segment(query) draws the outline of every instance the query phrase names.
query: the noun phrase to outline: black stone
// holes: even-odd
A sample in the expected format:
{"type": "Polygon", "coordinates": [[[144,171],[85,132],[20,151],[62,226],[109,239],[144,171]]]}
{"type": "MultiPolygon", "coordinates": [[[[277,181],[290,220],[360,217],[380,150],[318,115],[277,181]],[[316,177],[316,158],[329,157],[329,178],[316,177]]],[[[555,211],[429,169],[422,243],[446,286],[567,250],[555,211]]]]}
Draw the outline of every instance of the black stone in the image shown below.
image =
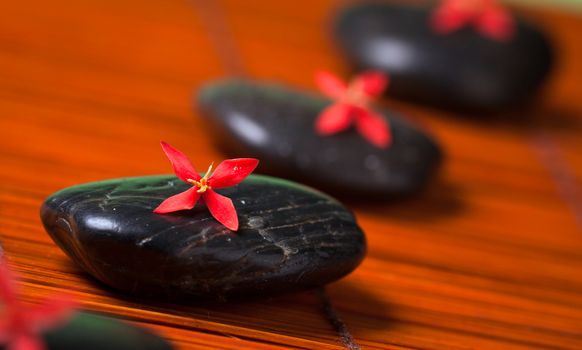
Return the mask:
{"type": "MultiPolygon", "coordinates": [[[[163,339],[145,329],[136,327],[113,319],[101,317],[85,313],[77,313],[72,319],[61,327],[47,331],[43,336],[44,343],[46,346],[47,350],[77,350],[81,349],[86,350],[133,350],[137,349],[144,350],[171,350],[173,347],[163,339]]],[[[6,349],[1,344],[0,349],[6,349]]]]}
{"type": "Polygon", "coordinates": [[[207,86],[199,92],[198,103],[203,112],[204,124],[209,126],[225,150],[233,156],[252,156],[261,159],[260,171],[300,181],[340,196],[356,196],[386,199],[415,192],[421,189],[433,174],[441,158],[439,148],[431,138],[391,112],[383,111],[384,116],[389,120],[393,137],[392,147],[384,149],[373,146],[353,128],[329,137],[321,137],[314,131],[314,122],[318,114],[331,102],[316,95],[310,95],[278,85],[254,83],[241,80],[232,80],[207,86]]]}
{"type": "Polygon", "coordinates": [[[110,180],[71,187],[56,193],[46,200],[41,210],[43,224],[56,243],[78,264],[97,279],[114,288],[133,294],[168,297],[207,297],[222,300],[232,296],[261,296],[316,287],[338,279],[352,271],[361,261],[365,253],[365,239],[352,214],[337,201],[315,190],[287,181],[269,177],[252,175],[237,186],[216,191],[233,199],[238,214],[240,227],[237,232],[230,231],[211,217],[206,207],[200,204],[191,210],[162,215],[153,213],[153,209],[166,198],[187,189],[189,185],[172,176],[152,176],[110,180]]]}
{"type": "Polygon", "coordinates": [[[532,25],[520,18],[516,18],[516,35],[509,42],[500,42],[483,36],[470,26],[448,35],[434,34],[429,25],[432,8],[428,8],[391,4],[364,4],[347,8],[338,15],[335,28],[337,40],[347,57],[358,69],[378,69],[389,73],[391,78],[389,95],[448,108],[489,112],[519,105],[531,97],[548,75],[553,59],[552,50],[545,35],[532,25]]]}

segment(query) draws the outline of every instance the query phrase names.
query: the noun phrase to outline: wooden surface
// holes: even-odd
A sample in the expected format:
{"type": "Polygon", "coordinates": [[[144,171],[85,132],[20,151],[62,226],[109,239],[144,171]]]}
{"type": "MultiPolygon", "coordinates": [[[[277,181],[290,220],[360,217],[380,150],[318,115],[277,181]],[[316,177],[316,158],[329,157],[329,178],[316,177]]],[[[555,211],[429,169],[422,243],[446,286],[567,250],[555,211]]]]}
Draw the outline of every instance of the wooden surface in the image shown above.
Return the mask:
{"type": "Polygon", "coordinates": [[[314,291],[266,301],[224,305],[157,303],[119,295],[93,282],[56,247],[41,226],[38,213],[42,201],[54,191],[78,183],[116,177],[171,172],[157,142],[163,138],[190,154],[197,165],[222,160],[192,110],[191,93],[207,80],[238,71],[253,77],[274,79],[313,90],[312,72],[324,67],[347,75],[347,68],[329,40],[327,21],[337,4],[329,0],[308,1],[226,0],[215,1],[155,0],[24,0],[2,2],[0,9],[0,238],[12,267],[22,276],[24,300],[37,303],[44,295],[70,289],[86,309],[136,322],[156,329],[182,349],[279,349],[283,348],[344,349],[338,324],[333,325],[323,307],[326,297],[361,349],[582,349],[582,192],[578,189],[582,178],[582,39],[582,18],[546,9],[522,11],[548,27],[560,57],[559,64],[543,98],[539,98],[535,107],[492,120],[478,121],[408,104],[387,102],[418,121],[439,138],[448,156],[438,179],[428,192],[414,199],[377,206],[350,203],[369,239],[369,253],[361,267],[348,277],[329,286],[323,299],[314,291]]]}

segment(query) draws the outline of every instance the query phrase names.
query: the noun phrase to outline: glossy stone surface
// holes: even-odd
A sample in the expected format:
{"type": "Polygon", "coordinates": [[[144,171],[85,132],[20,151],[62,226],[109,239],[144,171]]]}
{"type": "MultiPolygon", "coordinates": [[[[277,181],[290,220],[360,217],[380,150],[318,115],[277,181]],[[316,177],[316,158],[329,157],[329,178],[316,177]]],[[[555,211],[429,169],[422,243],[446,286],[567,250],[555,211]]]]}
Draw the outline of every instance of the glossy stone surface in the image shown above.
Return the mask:
{"type": "Polygon", "coordinates": [[[113,319],[96,316],[85,313],[77,313],[74,318],[62,327],[47,332],[44,336],[45,344],[48,350],[123,350],[169,350],[173,348],[168,342],[156,335],[145,329],[136,327],[113,319]]]}
{"type": "Polygon", "coordinates": [[[352,214],[337,201],[312,189],[290,182],[269,177],[252,175],[237,186],[216,191],[233,200],[239,216],[240,228],[237,232],[230,231],[213,219],[204,205],[199,204],[192,210],[162,215],[153,213],[153,209],[164,199],[190,187],[173,176],[153,176],[111,180],[70,187],[54,194],[46,200],[41,210],[42,221],[47,231],[59,246],[86,271],[107,285],[132,294],[155,295],[164,297],[205,297],[223,300],[231,296],[251,295],[257,297],[319,286],[335,280],[350,272],[359,264],[365,253],[365,239],[352,214]]]}
{"type": "Polygon", "coordinates": [[[386,149],[380,149],[370,144],[353,128],[329,137],[320,137],[314,130],[314,121],[321,110],[331,102],[316,95],[310,95],[278,85],[235,80],[208,85],[199,92],[198,101],[204,119],[203,124],[208,125],[226,151],[233,156],[256,157],[262,160],[258,170],[283,177],[295,179],[339,196],[355,196],[388,199],[420,190],[433,175],[442,155],[438,147],[430,137],[393,113],[384,111],[392,128],[393,145],[386,149]]]}
{"type": "Polygon", "coordinates": [[[484,37],[471,27],[466,27],[449,35],[434,34],[429,25],[429,18],[432,8],[424,8],[391,4],[365,4],[347,8],[337,16],[335,31],[337,41],[347,57],[358,69],[378,69],[388,72],[391,77],[389,95],[424,103],[458,109],[481,111],[493,111],[517,105],[531,97],[548,75],[552,61],[552,51],[544,34],[527,22],[517,18],[517,33],[510,42],[500,42],[484,37]]]}

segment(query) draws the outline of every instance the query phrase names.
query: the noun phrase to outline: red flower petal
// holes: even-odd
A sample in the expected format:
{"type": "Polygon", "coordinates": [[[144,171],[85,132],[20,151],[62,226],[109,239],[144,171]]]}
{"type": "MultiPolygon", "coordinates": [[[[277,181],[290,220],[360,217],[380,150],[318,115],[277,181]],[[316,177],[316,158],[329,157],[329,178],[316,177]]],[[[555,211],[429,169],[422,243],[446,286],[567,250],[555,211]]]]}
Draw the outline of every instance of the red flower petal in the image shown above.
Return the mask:
{"type": "MultiPolygon", "coordinates": [[[[9,319],[7,319],[4,315],[4,319],[0,319],[0,344],[6,343],[9,336],[10,326],[9,319]]],[[[3,311],[4,313],[7,311],[3,311]]]]}
{"type": "Polygon", "coordinates": [[[7,350],[45,350],[46,348],[43,341],[37,336],[25,333],[20,334],[8,344],[7,350]]]}
{"type": "Polygon", "coordinates": [[[371,111],[361,109],[356,114],[356,126],[359,132],[370,142],[376,146],[382,148],[388,147],[391,143],[391,135],[388,123],[384,118],[384,117],[371,111]]]}
{"type": "Polygon", "coordinates": [[[174,171],[178,178],[185,182],[189,179],[198,180],[201,178],[188,158],[184,154],[167,143],[161,140],[161,145],[166,155],[170,161],[173,167],[174,171]]]}
{"type": "Polygon", "coordinates": [[[337,133],[349,127],[352,121],[352,116],[351,116],[353,108],[349,105],[337,103],[328,107],[322,111],[316,121],[315,126],[317,132],[321,135],[329,135],[337,133]]]}
{"type": "Polygon", "coordinates": [[[234,206],[232,200],[226,197],[219,194],[212,190],[208,190],[203,194],[203,198],[210,212],[215,219],[229,229],[234,231],[238,230],[238,217],[234,206]]]}
{"type": "Polygon", "coordinates": [[[463,12],[451,5],[443,4],[441,7],[434,11],[431,20],[431,24],[433,29],[436,33],[443,34],[447,34],[455,31],[461,28],[466,25],[470,22],[472,18],[472,14],[467,12],[463,12]]]}
{"type": "Polygon", "coordinates": [[[509,40],[513,37],[515,30],[513,19],[508,12],[501,8],[497,7],[492,7],[486,11],[476,19],[476,27],[486,36],[496,40],[503,41],[509,40]]]}
{"type": "Polygon", "coordinates": [[[153,212],[160,214],[173,212],[181,210],[192,209],[195,205],[199,198],[201,194],[197,192],[197,187],[191,187],[191,188],[183,192],[176,195],[170,197],[163,201],[153,212]]]}
{"type": "Polygon", "coordinates": [[[333,99],[338,99],[342,97],[345,93],[347,89],[347,85],[342,81],[332,74],[326,71],[318,71],[315,75],[315,81],[320,90],[327,96],[333,99]]]}
{"type": "Polygon", "coordinates": [[[76,305],[72,298],[65,295],[46,300],[43,304],[28,312],[28,317],[32,327],[33,327],[37,330],[41,330],[54,327],[68,320],[69,318],[74,312],[76,305]]]}
{"type": "Polygon", "coordinates": [[[354,83],[358,86],[369,96],[374,97],[379,95],[387,88],[388,82],[388,77],[384,73],[377,71],[369,71],[361,74],[357,76],[354,83]]]}
{"type": "Polygon", "coordinates": [[[213,188],[221,188],[233,186],[238,184],[251,174],[258,165],[259,161],[253,158],[241,158],[237,159],[232,159],[226,160],[220,163],[208,181],[209,185],[213,188]]]}

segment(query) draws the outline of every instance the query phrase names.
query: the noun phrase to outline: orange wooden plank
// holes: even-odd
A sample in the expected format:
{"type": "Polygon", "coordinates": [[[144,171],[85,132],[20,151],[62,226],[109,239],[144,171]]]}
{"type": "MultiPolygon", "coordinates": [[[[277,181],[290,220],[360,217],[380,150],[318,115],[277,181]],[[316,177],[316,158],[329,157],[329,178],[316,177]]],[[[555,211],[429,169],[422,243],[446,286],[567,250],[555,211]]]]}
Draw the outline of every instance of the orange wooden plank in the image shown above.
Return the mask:
{"type": "MultiPolygon", "coordinates": [[[[192,91],[208,80],[233,72],[227,60],[240,60],[239,67],[253,77],[278,80],[313,90],[312,72],[319,67],[349,72],[330,41],[326,25],[337,2],[320,0],[302,6],[293,1],[220,1],[203,7],[195,1],[44,1],[27,0],[4,4],[0,16],[0,177],[0,239],[12,266],[23,276],[25,301],[36,302],[45,295],[70,289],[87,309],[114,316],[154,328],[182,349],[277,349],[281,348],[342,349],[341,336],[329,321],[318,293],[309,292],[268,300],[222,305],[195,303],[188,305],[130,298],[101,287],[70,262],[43,230],[37,213],[44,197],[65,186],[104,178],[169,172],[158,146],[159,139],[170,140],[201,163],[222,159],[192,109],[192,91]],[[224,44],[234,57],[222,57],[224,44]],[[216,35],[216,27],[229,29],[216,35]]],[[[365,349],[578,349],[582,347],[582,232],[575,203],[582,194],[562,188],[579,188],[582,170],[580,127],[582,104],[579,96],[582,65],[581,18],[573,14],[530,10],[525,12],[547,26],[561,55],[559,65],[538,107],[519,112],[532,114],[532,118],[512,123],[513,115],[487,121],[467,120],[433,109],[392,101],[386,103],[425,125],[441,142],[448,157],[437,182],[424,194],[406,201],[377,205],[349,201],[370,241],[368,258],[352,275],[326,288],[329,300],[358,344],[365,349]]]]}

